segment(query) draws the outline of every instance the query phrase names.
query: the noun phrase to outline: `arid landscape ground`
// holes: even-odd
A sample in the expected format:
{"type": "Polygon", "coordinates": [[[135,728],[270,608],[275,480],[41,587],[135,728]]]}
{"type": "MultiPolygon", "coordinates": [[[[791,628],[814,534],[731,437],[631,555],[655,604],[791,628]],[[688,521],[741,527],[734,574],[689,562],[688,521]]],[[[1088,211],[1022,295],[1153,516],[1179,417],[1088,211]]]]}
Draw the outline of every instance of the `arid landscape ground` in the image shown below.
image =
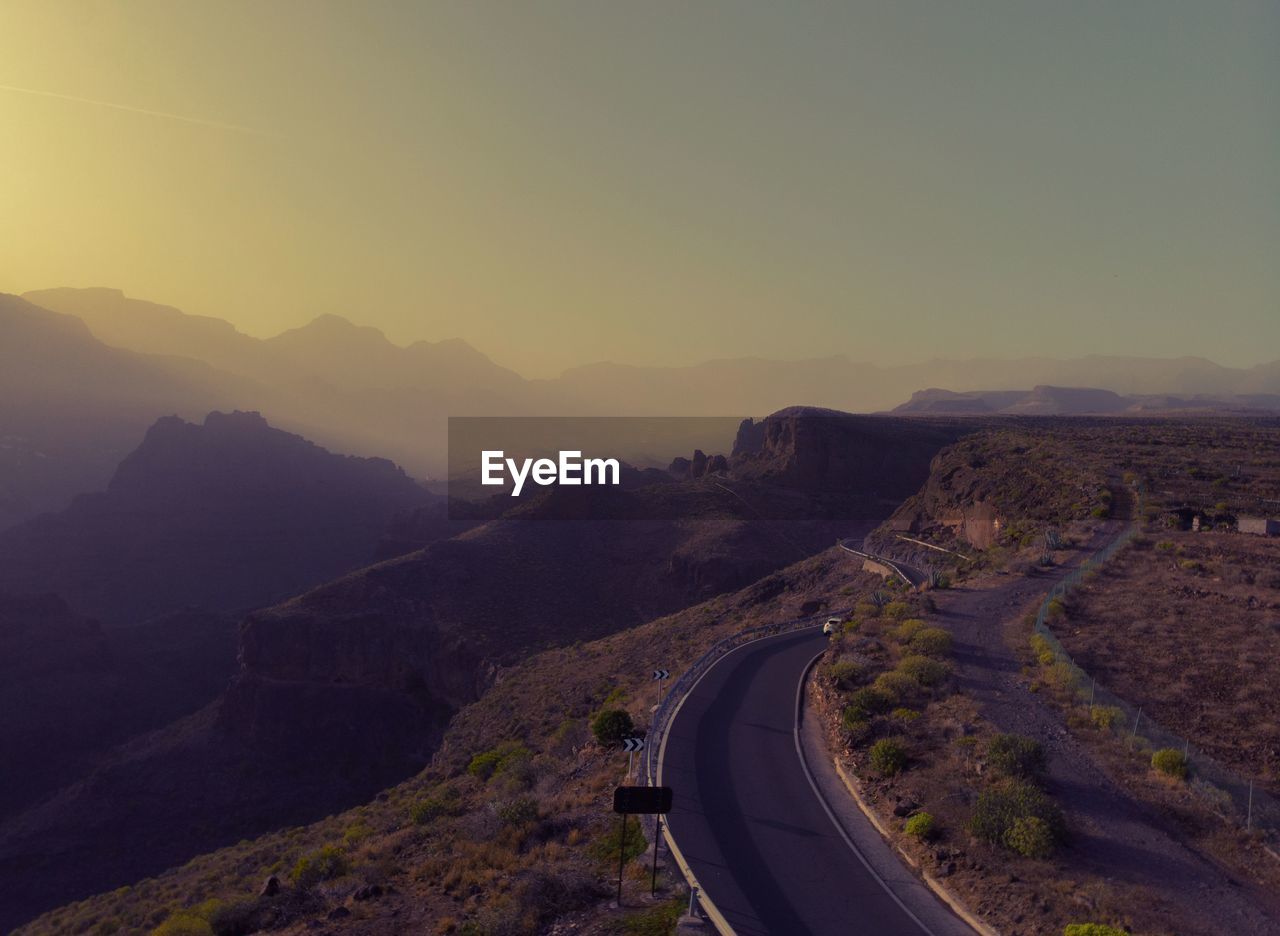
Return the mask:
{"type": "MultiPolygon", "coordinates": [[[[1188,777],[1162,775],[1124,726],[1095,716],[1051,658],[1042,660],[1028,622],[1057,581],[1110,541],[1136,526],[1135,538],[1062,600],[1049,620],[1068,653],[1104,686],[1263,791],[1274,792],[1275,539],[1233,531],[1236,515],[1274,498],[1280,478],[1280,428],[1267,421],[1066,419],[927,424],[908,430],[929,441],[915,493],[880,507],[882,521],[866,540],[925,571],[922,592],[879,579],[843,549],[820,548],[821,530],[793,510],[806,490],[829,510],[842,472],[873,470],[842,455],[864,429],[826,413],[789,410],[766,425],[764,454],[734,456],[712,487],[706,479],[661,481],[640,513],[649,520],[667,502],[686,520],[704,486],[717,490],[712,523],[699,523],[695,550],[662,540],[649,575],[688,577],[690,557],[760,537],[758,561],[776,564],[741,577],[721,560],[691,581],[716,593],[664,616],[626,599],[629,619],[556,629],[549,622],[579,613],[548,595],[524,625],[518,601],[496,616],[471,649],[447,637],[455,661],[441,672],[401,623],[450,606],[420,589],[489,538],[530,557],[537,500],[455,539],[367,569],[251,619],[241,632],[240,669],[229,694],[203,714],[103,761],[84,783],[0,826],[7,872],[31,897],[62,862],[106,860],[107,845],[80,844],[66,817],[147,843],[180,813],[129,828],[109,815],[112,801],[147,808],[139,770],[151,773],[164,797],[191,781],[177,757],[257,801],[257,826],[239,843],[196,837],[193,858],[43,914],[18,930],[25,933],[459,932],[669,932],[688,895],[664,852],[658,899],[647,898],[645,839],[636,829],[625,843],[626,899],[612,907],[607,884],[620,848],[607,802],[627,763],[591,730],[601,711],[625,710],[642,736],[658,697],[651,670],[681,671],[721,636],[759,624],[830,612],[844,621],[808,693],[833,755],[884,829],[920,869],[992,932],[1054,934],[1073,924],[1104,923],[1134,934],[1267,933],[1280,917],[1276,832],[1263,823],[1247,831],[1198,792],[1194,757],[1188,777]],[[440,732],[420,771],[410,760],[386,763],[390,781],[320,791],[324,760],[290,755],[290,694],[339,733],[340,712],[359,712],[353,730],[394,745],[381,722],[423,706],[422,738],[440,732]],[[225,773],[240,758],[253,763],[253,737],[269,738],[277,759],[259,762],[295,791],[339,807],[330,816],[283,822],[269,818],[278,784],[225,773]],[[389,660],[424,667],[425,683],[405,683],[389,660]],[[15,871],[35,849],[45,850],[35,875],[15,871]],[[488,668],[459,669],[472,656],[488,668]],[[387,640],[393,656],[370,655],[387,640]]],[[[619,505],[571,512],[634,528],[625,499],[619,505]]],[[[513,579],[516,596],[537,595],[534,580],[513,579]]],[[[579,567],[584,586],[606,574],[579,567]]]]}

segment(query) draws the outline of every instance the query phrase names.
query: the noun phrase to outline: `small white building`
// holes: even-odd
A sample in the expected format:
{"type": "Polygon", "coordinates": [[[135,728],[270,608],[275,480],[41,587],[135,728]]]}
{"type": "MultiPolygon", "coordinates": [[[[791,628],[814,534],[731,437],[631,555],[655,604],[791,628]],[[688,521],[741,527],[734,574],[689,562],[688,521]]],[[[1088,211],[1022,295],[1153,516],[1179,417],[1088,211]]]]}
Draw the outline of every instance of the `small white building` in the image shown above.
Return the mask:
{"type": "Polygon", "coordinates": [[[1239,532],[1265,536],[1280,536],[1280,520],[1266,518],[1257,516],[1239,515],[1237,522],[1237,528],[1239,532]]]}

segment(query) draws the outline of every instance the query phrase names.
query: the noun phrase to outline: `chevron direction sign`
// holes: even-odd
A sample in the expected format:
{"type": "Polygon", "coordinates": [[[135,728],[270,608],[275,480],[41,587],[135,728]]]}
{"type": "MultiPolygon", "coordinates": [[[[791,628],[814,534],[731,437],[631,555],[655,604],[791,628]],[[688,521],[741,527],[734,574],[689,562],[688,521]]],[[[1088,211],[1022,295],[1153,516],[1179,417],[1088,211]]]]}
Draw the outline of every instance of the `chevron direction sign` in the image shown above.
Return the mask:
{"type": "Polygon", "coordinates": [[[632,753],[640,751],[644,748],[644,739],[640,738],[628,738],[623,741],[623,750],[632,753]]]}
{"type": "Polygon", "coordinates": [[[614,812],[625,815],[634,814],[664,814],[671,811],[673,800],[672,787],[640,786],[620,786],[614,790],[614,812]]]}
{"type": "Polygon", "coordinates": [[[669,671],[664,669],[660,669],[653,672],[653,680],[657,681],[666,680],[670,675],[669,671]]]}

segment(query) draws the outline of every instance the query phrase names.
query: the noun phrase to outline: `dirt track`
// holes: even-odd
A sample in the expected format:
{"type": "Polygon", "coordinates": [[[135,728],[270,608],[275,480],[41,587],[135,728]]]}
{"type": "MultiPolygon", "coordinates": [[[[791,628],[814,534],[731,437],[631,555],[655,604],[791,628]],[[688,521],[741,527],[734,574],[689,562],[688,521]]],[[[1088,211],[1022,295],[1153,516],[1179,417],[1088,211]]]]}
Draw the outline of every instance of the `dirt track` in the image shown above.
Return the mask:
{"type": "MultiPolygon", "coordinates": [[[[1022,663],[1010,644],[1023,632],[1021,623],[1068,567],[1028,577],[998,575],[978,584],[934,593],[940,619],[955,637],[955,661],[961,689],[999,730],[1031,736],[1042,742],[1049,757],[1048,786],[1067,812],[1072,835],[1064,856],[1074,865],[1105,878],[1146,889],[1152,906],[1177,921],[1179,934],[1280,934],[1280,897],[1239,880],[1166,831],[1168,821],[1136,801],[1109,780],[1084,746],[1068,732],[1061,712],[1052,701],[1030,691],[1021,675],[1022,663]]],[[[1076,563],[1104,544],[1122,525],[1116,521],[1079,552],[1076,563]]]]}

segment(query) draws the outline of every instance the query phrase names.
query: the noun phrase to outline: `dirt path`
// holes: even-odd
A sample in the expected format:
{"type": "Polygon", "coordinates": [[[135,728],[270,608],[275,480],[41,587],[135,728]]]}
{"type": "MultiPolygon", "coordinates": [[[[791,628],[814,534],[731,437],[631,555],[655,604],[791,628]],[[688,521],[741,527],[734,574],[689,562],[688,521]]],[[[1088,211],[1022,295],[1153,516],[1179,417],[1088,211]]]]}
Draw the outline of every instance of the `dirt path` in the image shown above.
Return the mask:
{"type": "MultiPolygon", "coordinates": [[[[1165,829],[1167,822],[1112,783],[1082,744],[1070,734],[1056,704],[1028,690],[1020,659],[1010,644],[1024,632],[1021,622],[1069,567],[1031,576],[996,576],[972,586],[934,592],[939,618],[954,635],[957,673],[962,691],[978,703],[985,717],[1001,730],[1031,736],[1043,744],[1049,759],[1048,786],[1066,809],[1073,836],[1063,855],[1070,863],[1104,878],[1143,888],[1151,895],[1151,905],[1178,921],[1178,933],[1280,934],[1280,895],[1262,893],[1260,889],[1236,879],[1165,829]]],[[[1079,553],[1073,565],[1103,545],[1125,525],[1115,520],[1079,553]]]]}

